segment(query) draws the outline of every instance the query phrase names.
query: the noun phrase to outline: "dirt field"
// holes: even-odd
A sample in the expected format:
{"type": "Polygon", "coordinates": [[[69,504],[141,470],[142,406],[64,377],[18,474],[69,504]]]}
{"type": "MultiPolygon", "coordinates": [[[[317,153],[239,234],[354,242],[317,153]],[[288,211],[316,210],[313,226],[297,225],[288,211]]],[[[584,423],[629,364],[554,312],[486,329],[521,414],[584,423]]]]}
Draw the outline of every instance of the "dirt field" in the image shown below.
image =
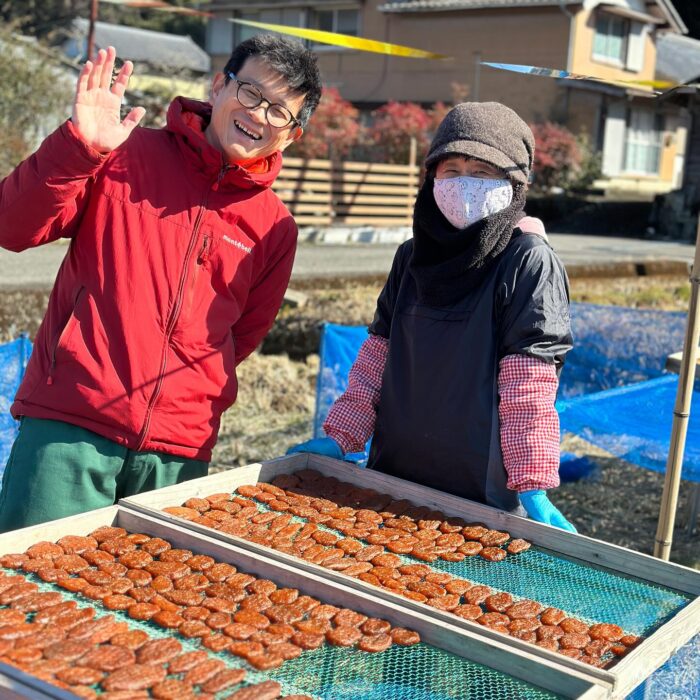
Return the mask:
{"type": "MultiPolygon", "coordinates": [[[[263,349],[267,354],[254,353],[239,369],[240,390],[238,402],[224,417],[211,469],[219,470],[282,455],[288,447],[310,436],[314,404],[314,390],[317,367],[318,328],[322,321],[352,324],[366,324],[371,320],[381,284],[379,280],[361,282],[334,280],[316,284],[307,282],[303,291],[309,299],[303,308],[284,308],[263,349]]],[[[581,533],[647,553],[652,552],[664,476],[628,464],[577,438],[566,438],[562,449],[591,457],[599,468],[591,479],[563,485],[551,494],[552,499],[576,525],[581,533]]],[[[671,310],[687,310],[689,283],[685,277],[639,277],[613,280],[571,280],[572,300],[671,310]]],[[[0,342],[5,342],[24,330],[34,337],[46,305],[48,292],[0,292],[0,342]]],[[[674,537],[673,561],[700,568],[700,535],[686,536],[684,522],[688,488],[683,483],[677,530],[674,537]]]]}

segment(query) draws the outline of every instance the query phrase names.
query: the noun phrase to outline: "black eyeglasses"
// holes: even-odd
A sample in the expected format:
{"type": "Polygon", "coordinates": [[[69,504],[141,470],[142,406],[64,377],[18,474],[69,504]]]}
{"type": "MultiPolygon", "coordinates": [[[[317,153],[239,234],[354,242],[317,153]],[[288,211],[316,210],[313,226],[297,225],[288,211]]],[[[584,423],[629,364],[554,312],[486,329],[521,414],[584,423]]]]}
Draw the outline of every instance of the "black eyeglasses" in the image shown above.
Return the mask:
{"type": "Polygon", "coordinates": [[[251,109],[258,108],[263,102],[266,103],[265,112],[265,116],[269,124],[276,128],[283,128],[290,125],[300,125],[299,121],[292,114],[285,106],[271,102],[265,98],[257,87],[250,83],[238,79],[232,71],[227,73],[229,78],[237,83],[237,87],[236,98],[242,106],[251,109]]]}

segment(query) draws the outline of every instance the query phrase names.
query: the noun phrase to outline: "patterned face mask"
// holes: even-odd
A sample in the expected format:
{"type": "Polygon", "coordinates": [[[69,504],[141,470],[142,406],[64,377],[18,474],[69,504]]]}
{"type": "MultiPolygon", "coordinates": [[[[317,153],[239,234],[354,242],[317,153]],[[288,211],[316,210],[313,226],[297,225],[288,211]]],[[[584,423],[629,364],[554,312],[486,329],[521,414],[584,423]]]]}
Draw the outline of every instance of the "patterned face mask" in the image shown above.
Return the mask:
{"type": "Polygon", "coordinates": [[[448,221],[458,229],[464,229],[478,221],[491,215],[501,212],[511,204],[513,196],[512,184],[507,179],[487,179],[464,176],[451,178],[434,180],[433,194],[438,207],[448,221]]]}

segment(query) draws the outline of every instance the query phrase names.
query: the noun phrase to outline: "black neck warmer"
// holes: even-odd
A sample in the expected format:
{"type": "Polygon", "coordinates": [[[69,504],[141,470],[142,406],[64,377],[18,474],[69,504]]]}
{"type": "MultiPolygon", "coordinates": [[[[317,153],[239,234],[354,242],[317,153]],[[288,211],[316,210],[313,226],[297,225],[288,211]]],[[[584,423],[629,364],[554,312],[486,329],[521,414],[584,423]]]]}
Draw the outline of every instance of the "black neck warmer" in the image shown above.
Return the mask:
{"type": "Polygon", "coordinates": [[[418,194],[414,210],[413,231],[413,252],[408,268],[416,282],[419,302],[432,306],[440,307],[452,305],[481,284],[487,275],[494,262],[507,246],[518,221],[522,218],[525,201],[525,188],[513,182],[513,201],[505,210],[475,223],[465,229],[457,229],[444,216],[437,206],[433,194],[433,177],[428,175],[418,194]]]}

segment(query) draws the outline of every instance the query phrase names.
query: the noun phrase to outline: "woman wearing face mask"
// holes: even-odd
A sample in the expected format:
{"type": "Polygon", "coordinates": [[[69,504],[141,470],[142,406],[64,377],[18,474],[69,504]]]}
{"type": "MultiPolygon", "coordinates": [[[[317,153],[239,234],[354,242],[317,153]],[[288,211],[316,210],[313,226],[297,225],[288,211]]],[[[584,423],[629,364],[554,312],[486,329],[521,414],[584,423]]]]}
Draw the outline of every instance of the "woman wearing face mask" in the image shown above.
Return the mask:
{"type": "Polygon", "coordinates": [[[524,216],[527,183],[533,161],[534,138],[527,124],[512,110],[499,103],[462,103],[451,110],[438,129],[426,159],[427,176],[415,202],[413,238],[398,249],[366,340],[351,370],[348,389],[334,404],[323,427],[328,436],[295,446],[290,452],[313,452],[341,459],[345,453],[360,451],[373,434],[368,467],[393,475],[575,532],[574,528],[547,498],[547,490],[559,485],[559,423],[554,404],[562,363],[571,346],[568,283],[563,266],[546,241],[539,221],[524,216]]]}

